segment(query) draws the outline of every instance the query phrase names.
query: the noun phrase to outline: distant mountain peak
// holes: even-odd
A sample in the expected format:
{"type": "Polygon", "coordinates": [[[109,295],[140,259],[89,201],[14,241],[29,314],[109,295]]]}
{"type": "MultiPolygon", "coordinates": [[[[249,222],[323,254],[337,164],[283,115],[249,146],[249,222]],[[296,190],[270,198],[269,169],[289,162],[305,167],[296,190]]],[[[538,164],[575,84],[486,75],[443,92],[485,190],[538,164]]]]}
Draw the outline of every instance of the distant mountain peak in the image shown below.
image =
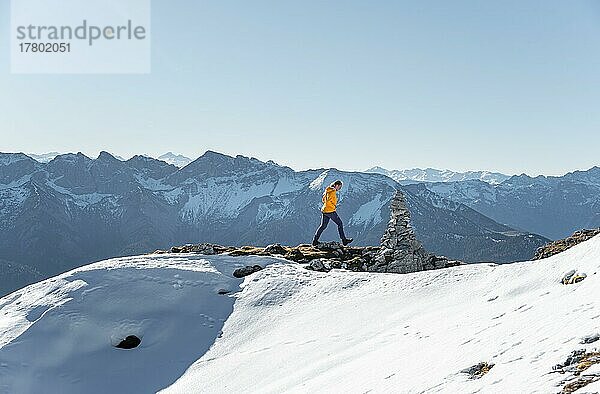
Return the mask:
{"type": "Polygon", "coordinates": [[[62,153],[56,152],[50,152],[46,153],[38,154],[31,153],[27,154],[28,156],[41,163],[46,163],[52,160],[57,156],[61,154],[62,153]]]}
{"type": "Polygon", "coordinates": [[[424,168],[426,169],[417,168],[398,170],[388,170],[381,167],[377,166],[364,171],[370,173],[377,173],[385,175],[401,183],[405,184],[419,182],[448,182],[472,180],[480,180],[490,184],[498,184],[510,178],[510,176],[501,173],[486,171],[472,171],[458,172],[450,170],[443,170],[431,168],[424,168]]]}
{"type": "Polygon", "coordinates": [[[101,151],[97,159],[98,160],[102,161],[119,162],[123,160],[120,160],[116,157],[110,153],[106,151],[101,151]]]}
{"type": "Polygon", "coordinates": [[[80,152],[76,153],[70,153],[60,154],[54,157],[49,163],[64,162],[77,162],[79,161],[84,162],[88,162],[92,160],[91,158],[80,152]]]}
{"type": "Polygon", "coordinates": [[[0,153],[0,165],[4,165],[4,166],[12,164],[19,161],[27,160],[31,160],[33,159],[23,153],[0,153]]]}
{"type": "Polygon", "coordinates": [[[176,166],[177,167],[181,168],[186,166],[187,165],[193,161],[189,158],[185,156],[180,154],[176,154],[170,151],[158,157],[157,159],[176,166]]]}

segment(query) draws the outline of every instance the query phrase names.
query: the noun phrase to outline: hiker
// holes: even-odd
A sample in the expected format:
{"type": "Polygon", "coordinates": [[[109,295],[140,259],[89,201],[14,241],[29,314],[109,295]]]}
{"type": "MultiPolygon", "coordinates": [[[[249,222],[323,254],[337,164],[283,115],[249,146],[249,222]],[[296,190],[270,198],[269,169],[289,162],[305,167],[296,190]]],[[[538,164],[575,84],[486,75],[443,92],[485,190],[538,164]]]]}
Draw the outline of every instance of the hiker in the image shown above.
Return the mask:
{"type": "Polygon", "coordinates": [[[338,228],[338,232],[343,245],[345,246],[354,240],[345,236],[342,222],[336,211],[337,197],[336,192],[342,188],[342,180],[337,180],[325,189],[322,198],[323,205],[321,209],[322,215],[321,223],[314,236],[312,243],[313,247],[319,245],[319,239],[322,233],[328,225],[330,220],[337,224],[338,228]]]}

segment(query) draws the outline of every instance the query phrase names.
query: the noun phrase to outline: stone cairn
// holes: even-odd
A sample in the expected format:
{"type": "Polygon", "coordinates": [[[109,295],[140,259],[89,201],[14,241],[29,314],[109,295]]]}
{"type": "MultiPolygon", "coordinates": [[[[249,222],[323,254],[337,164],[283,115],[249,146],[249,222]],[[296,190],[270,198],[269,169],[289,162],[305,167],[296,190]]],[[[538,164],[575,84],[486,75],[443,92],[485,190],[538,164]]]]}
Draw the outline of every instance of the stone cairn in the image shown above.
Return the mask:
{"type": "Polygon", "coordinates": [[[458,263],[449,261],[446,257],[441,256],[437,256],[426,251],[420,242],[418,241],[410,224],[410,213],[407,207],[405,197],[399,189],[392,200],[390,207],[390,220],[381,240],[381,247],[378,255],[375,259],[376,263],[369,267],[369,271],[403,273],[407,273],[447,267],[458,263]]]}

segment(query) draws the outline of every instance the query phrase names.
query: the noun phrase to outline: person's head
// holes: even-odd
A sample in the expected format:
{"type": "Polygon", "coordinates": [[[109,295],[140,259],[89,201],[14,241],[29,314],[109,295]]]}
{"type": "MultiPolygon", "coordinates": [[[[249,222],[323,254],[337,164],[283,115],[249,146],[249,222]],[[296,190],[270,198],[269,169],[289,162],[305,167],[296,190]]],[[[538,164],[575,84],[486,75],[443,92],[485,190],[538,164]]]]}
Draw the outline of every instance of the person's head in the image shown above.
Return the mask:
{"type": "Polygon", "coordinates": [[[329,186],[336,189],[336,191],[339,191],[342,187],[343,184],[341,180],[336,180],[329,186]]]}

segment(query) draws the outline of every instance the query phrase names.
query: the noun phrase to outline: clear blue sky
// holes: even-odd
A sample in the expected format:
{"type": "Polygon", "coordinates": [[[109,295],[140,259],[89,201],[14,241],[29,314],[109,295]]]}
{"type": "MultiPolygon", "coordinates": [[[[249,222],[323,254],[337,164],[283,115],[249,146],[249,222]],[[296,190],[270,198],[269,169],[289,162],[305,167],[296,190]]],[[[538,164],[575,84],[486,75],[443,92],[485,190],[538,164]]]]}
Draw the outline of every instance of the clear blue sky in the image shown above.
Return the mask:
{"type": "Polygon", "coordinates": [[[437,167],[457,170],[486,169],[509,173],[556,174],[600,164],[600,1],[318,1],[152,1],[152,74],[143,75],[11,75],[8,55],[9,1],[0,1],[0,151],[49,152],[80,151],[93,156],[103,149],[125,157],[138,153],[157,155],[171,150],[195,158],[208,149],[230,154],[242,154],[276,162],[298,169],[325,167],[358,170],[377,165],[388,168],[437,167]]]}

